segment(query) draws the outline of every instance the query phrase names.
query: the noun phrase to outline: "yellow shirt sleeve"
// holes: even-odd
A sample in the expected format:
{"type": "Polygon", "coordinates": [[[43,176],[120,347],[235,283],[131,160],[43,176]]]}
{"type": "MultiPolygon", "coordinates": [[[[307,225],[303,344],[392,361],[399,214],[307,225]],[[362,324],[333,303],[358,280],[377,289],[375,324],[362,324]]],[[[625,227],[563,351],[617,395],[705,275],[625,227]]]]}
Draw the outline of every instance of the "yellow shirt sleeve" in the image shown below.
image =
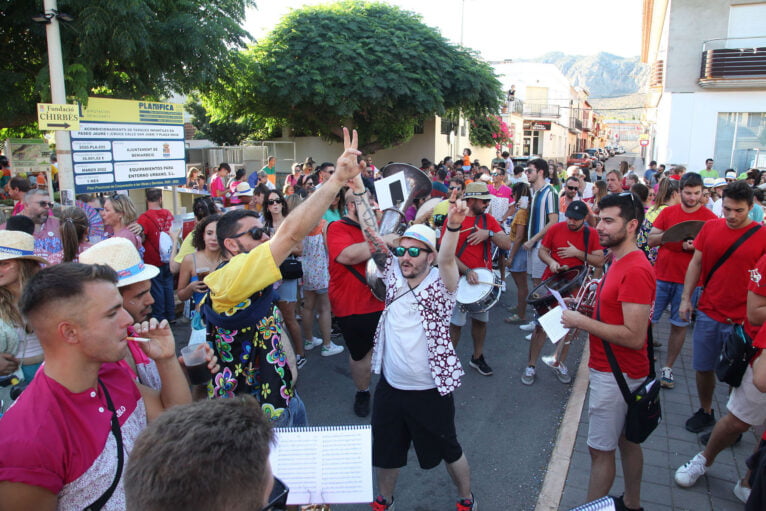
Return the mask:
{"type": "Polygon", "coordinates": [[[224,312],[241,303],[257,292],[282,278],[280,271],[272,255],[270,248],[270,240],[245,254],[240,254],[231,259],[224,267],[209,274],[204,280],[209,289],[214,311],[218,313],[224,312]]]}
{"type": "Polygon", "coordinates": [[[179,250],[178,254],[175,256],[174,261],[179,264],[183,262],[184,257],[195,252],[195,249],[192,244],[193,232],[192,230],[184,239],[179,250]]]}

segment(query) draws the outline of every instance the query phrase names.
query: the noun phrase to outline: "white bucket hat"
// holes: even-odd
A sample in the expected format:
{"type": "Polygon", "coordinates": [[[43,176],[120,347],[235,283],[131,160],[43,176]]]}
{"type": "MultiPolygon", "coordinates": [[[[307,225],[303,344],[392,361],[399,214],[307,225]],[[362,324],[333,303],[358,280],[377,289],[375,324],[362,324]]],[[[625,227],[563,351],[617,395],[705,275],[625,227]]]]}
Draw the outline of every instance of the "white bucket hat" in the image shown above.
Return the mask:
{"type": "Polygon", "coordinates": [[[155,266],[144,263],[132,242],[125,238],[114,237],[95,244],[79,255],[79,262],[86,264],[101,264],[109,266],[117,272],[119,279],[117,286],[121,287],[151,279],[159,274],[159,269],[155,266]]]}
{"type": "Polygon", "coordinates": [[[43,257],[34,255],[34,237],[26,232],[2,230],[0,233],[0,260],[23,259],[27,259],[46,264],[49,262],[43,257]]]}
{"type": "Polygon", "coordinates": [[[254,191],[247,181],[244,181],[239,183],[236,187],[233,195],[237,197],[244,196],[254,196],[254,191]]]}

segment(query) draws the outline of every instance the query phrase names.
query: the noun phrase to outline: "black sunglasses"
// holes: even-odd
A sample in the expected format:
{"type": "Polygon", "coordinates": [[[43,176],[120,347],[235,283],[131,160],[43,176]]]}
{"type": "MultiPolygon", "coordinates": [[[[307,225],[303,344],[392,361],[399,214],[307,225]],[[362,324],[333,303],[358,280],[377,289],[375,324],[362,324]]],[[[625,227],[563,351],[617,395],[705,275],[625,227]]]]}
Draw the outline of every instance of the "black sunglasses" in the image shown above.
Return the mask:
{"type": "Polygon", "coordinates": [[[267,201],[268,206],[269,205],[280,204],[284,202],[280,199],[271,199],[267,201]]]}
{"type": "Polygon", "coordinates": [[[251,229],[235,235],[231,237],[232,239],[241,237],[246,234],[250,234],[253,239],[257,241],[260,241],[265,233],[264,228],[256,227],[251,229]]]}
{"type": "Polygon", "coordinates": [[[463,188],[462,187],[458,185],[459,186],[451,186],[450,185],[449,190],[457,190],[455,189],[459,190],[463,188]]]}
{"type": "Polygon", "coordinates": [[[54,203],[53,202],[43,201],[39,201],[35,203],[37,204],[41,207],[53,208],[54,207],[54,203]]]}
{"type": "Polygon", "coordinates": [[[407,252],[411,257],[415,258],[419,256],[421,252],[429,253],[433,252],[432,250],[427,248],[411,247],[406,248],[400,246],[394,248],[393,252],[396,257],[403,257],[407,252]]]}
{"type": "Polygon", "coordinates": [[[285,510],[287,505],[287,500],[289,492],[289,489],[285,483],[275,476],[273,478],[274,484],[267,504],[261,511],[278,511],[285,510]]]}
{"type": "Polygon", "coordinates": [[[575,187],[571,186],[567,186],[567,189],[573,191],[577,191],[579,188],[580,187],[574,186],[575,187]]]}

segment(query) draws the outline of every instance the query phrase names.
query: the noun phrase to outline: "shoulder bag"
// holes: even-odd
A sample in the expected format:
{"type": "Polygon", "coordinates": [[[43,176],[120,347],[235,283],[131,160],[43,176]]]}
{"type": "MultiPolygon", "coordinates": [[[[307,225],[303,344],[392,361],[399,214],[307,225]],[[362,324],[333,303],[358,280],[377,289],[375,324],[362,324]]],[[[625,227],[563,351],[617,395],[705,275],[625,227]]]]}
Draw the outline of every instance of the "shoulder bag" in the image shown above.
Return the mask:
{"type": "Polygon", "coordinates": [[[124,465],[124,451],[122,435],[115,407],[111,399],[110,395],[100,378],[98,382],[104,393],[107,403],[107,407],[112,414],[111,421],[111,431],[115,438],[117,450],[117,466],[115,476],[107,490],[95,501],[84,509],[87,511],[96,511],[101,510],[111,497],[116,489],[121,479],[124,465]]]}
{"type": "Polygon", "coordinates": [[[280,272],[282,275],[283,280],[293,280],[302,278],[303,274],[302,265],[301,261],[293,256],[289,256],[279,265],[280,272]]]}
{"type": "MultiPolygon", "coordinates": [[[[628,406],[624,428],[626,439],[639,444],[645,441],[661,422],[660,383],[656,378],[653,357],[653,343],[647,342],[647,354],[649,362],[649,374],[637,389],[631,392],[608,341],[601,339],[613,373],[625,401],[628,406]]],[[[597,302],[596,320],[600,321],[600,298],[597,302]]],[[[607,276],[605,272],[601,288],[603,290],[607,276]]]]}

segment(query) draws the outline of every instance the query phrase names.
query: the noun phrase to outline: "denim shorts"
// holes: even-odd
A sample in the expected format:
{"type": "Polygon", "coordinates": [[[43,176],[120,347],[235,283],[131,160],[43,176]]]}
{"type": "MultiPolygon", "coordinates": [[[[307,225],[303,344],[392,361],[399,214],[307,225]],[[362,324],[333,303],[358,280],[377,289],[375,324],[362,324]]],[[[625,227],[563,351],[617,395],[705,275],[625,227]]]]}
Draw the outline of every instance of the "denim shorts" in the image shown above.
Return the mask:
{"type": "Polygon", "coordinates": [[[666,308],[670,304],[670,321],[671,325],[679,327],[685,327],[689,325],[689,322],[682,319],[679,314],[680,303],[683,290],[683,284],[660,280],[657,280],[656,287],[656,295],[653,312],[652,323],[657,323],[661,319],[666,308]]]}
{"type": "Polygon", "coordinates": [[[293,279],[289,280],[283,280],[282,283],[276,291],[278,295],[278,301],[293,302],[297,302],[298,290],[298,279],[293,279]]]}
{"type": "Polygon", "coordinates": [[[517,273],[522,272],[526,273],[527,269],[527,251],[522,245],[517,252],[510,266],[509,271],[513,273],[517,273]]]}
{"type": "Polygon", "coordinates": [[[307,412],[304,404],[296,391],[288,404],[288,408],[278,420],[274,421],[273,427],[299,427],[308,426],[307,412]]]}
{"type": "Polygon", "coordinates": [[[541,279],[544,272],[548,265],[540,259],[538,254],[540,245],[539,241],[532,249],[527,252],[527,273],[534,279],[541,279]]]}
{"type": "Polygon", "coordinates": [[[693,369],[696,371],[713,371],[717,364],[725,338],[729,335],[732,329],[732,325],[727,323],[721,323],[709,317],[698,309],[693,334],[693,369]]]}

